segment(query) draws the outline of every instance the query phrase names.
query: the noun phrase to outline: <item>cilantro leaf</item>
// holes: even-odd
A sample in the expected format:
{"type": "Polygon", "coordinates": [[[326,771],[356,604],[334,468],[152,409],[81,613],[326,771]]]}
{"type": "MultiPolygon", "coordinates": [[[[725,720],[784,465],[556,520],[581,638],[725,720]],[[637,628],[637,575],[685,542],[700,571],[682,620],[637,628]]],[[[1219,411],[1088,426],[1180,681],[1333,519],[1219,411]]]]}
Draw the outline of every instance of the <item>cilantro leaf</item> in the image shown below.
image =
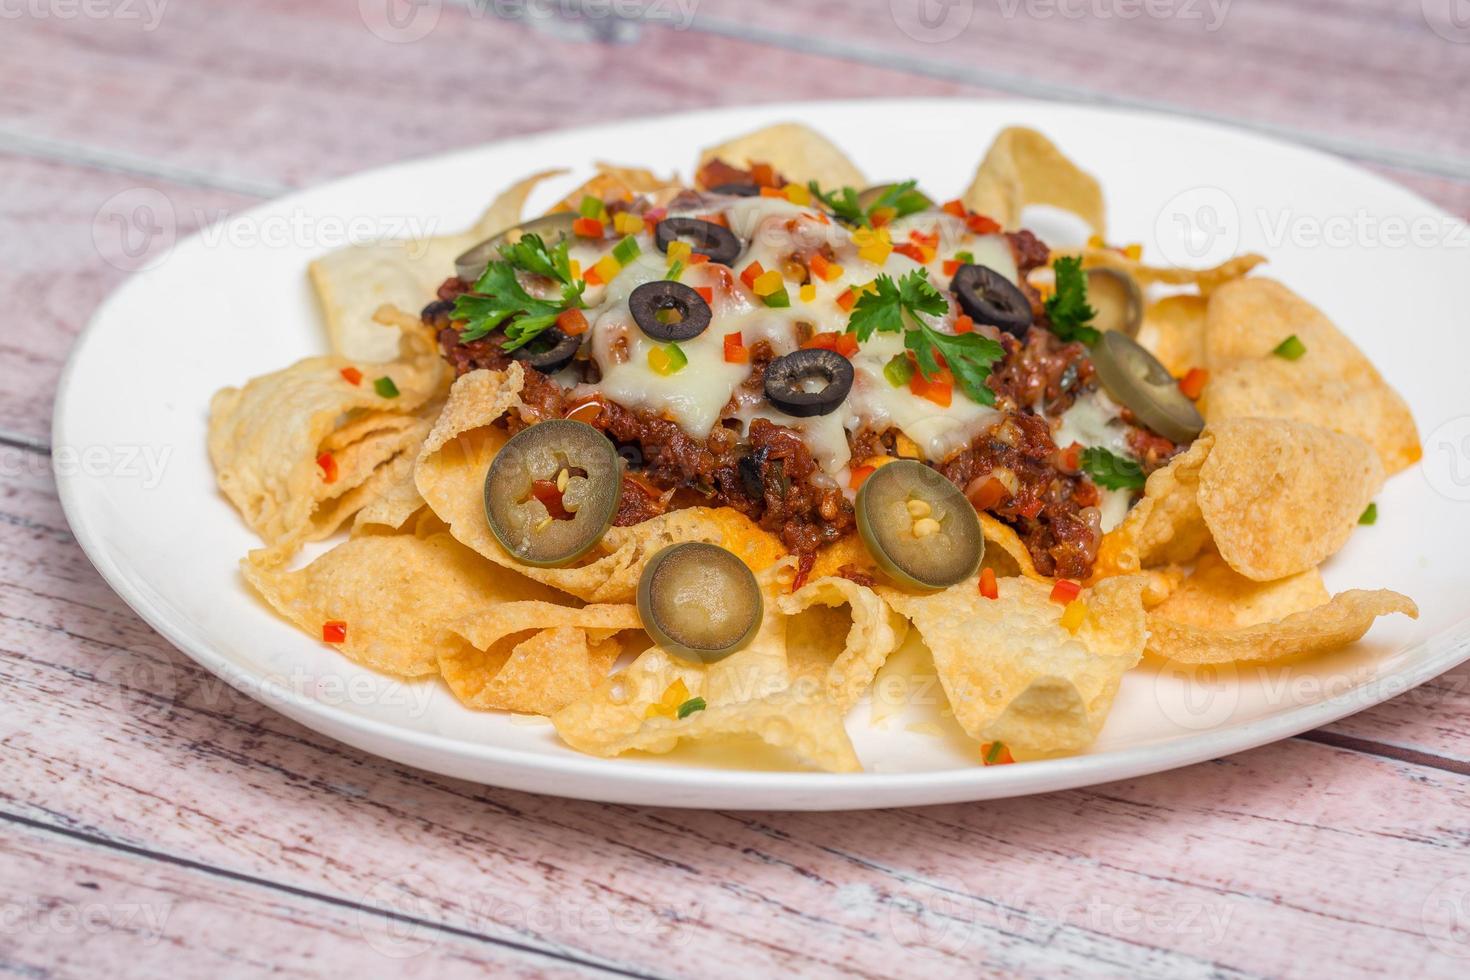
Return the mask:
{"type": "Polygon", "coordinates": [[[1099,331],[1090,325],[1097,312],[1087,302],[1087,280],[1079,257],[1061,257],[1052,264],[1055,274],[1055,294],[1045,301],[1045,308],[1053,333],[1064,341],[1077,340],[1087,344],[1095,343],[1100,337],[1099,331]]]}
{"type": "Polygon", "coordinates": [[[849,225],[871,227],[873,214],[882,209],[893,209],[897,218],[929,209],[934,203],[925,195],[916,189],[917,181],[909,180],[891,185],[871,204],[865,207],[861,202],[859,192],[850,186],[845,186],[834,192],[823,192],[815,180],[808,182],[808,189],[817,198],[837,217],[849,225]]]}
{"type": "Polygon", "coordinates": [[[1088,447],[1082,452],[1082,467],[1097,485],[1109,489],[1138,489],[1144,487],[1146,479],[1140,467],[1134,460],[1113,453],[1103,447],[1088,447]]]}
{"type": "Polygon", "coordinates": [[[977,334],[950,335],[934,329],[917,317],[918,312],[940,317],[949,310],[949,301],[928,279],[927,269],[915,269],[896,281],[891,276],[881,275],[874,281],[874,290],[863,293],[854,307],[847,330],[856,334],[859,342],[868,340],[874,332],[904,333],[905,347],[912,352],[919,370],[927,380],[942,372],[941,359],[950,368],[962,390],[971,400],[988,405],[994,404],[994,394],[985,383],[992,364],[1004,356],[1004,349],[995,341],[977,334]],[[905,312],[913,325],[905,321],[905,312]]]}
{"type": "Polygon", "coordinates": [[[573,281],[566,240],[549,249],[539,235],[527,234],[520,241],[501,247],[502,260],[491,263],[469,293],[457,297],[453,318],[467,321],[459,337],[466,343],[481,339],[510,319],[502,349],[509,351],[522,347],[551,327],[565,309],[583,309],[582,297],[586,282],[573,281]],[[517,268],[561,283],[561,298],[558,302],[531,297],[516,277],[517,268]]]}

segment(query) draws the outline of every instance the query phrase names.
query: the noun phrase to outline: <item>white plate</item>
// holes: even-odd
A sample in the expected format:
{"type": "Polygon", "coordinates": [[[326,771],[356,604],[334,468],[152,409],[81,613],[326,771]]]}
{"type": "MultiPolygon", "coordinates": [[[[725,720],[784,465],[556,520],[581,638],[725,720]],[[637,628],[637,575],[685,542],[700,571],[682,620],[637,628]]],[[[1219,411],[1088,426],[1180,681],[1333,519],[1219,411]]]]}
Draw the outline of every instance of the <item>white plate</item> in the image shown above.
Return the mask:
{"type": "MultiPolygon", "coordinates": [[[[1036,104],[930,100],[796,105],[715,111],[537,136],[381,169],[268,203],[177,245],[165,261],[133,278],[102,307],[77,345],[57,398],[54,437],[61,498],[75,535],[111,586],[160,633],[213,673],[309,727],[373,753],[440,773],[518,789],[609,801],[686,806],[824,809],[909,805],[1000,797],[1090,784],[1168,769],[1263,744],[1328,722],[1406,690],[1470,656],[1462,625],[1470,488],[1457,478],[1470,434],[1465,377],[1470,307],[1465,226],[1399,186],[1321,154],[1215,126],[1141,114],[1036,104]],[[544,724],[462,709],[438,682],[405,685],[365,672],[276,618],[243,586],[235,563],[256,542],[216,490],[204,448],[206,406],[212,392],[324,350],[323,335],[304,273],[308,260],[336,245],[342,220],[432,220],[443,231],[466,226],[501,186],[548,165],[587,169],[597,159],[687,171],[699,147],[783,118],[809,121],[833,136],[875,180],[916,177],[934,193],[956,196],[966,187],[980,154],[1001,126],[1023,122],[1042,129],[1104,181],[1114,240],[1144,242],[1148,256],[1202,264],[1237,250],[1259,250],[1271,257],[1270,271],[1326,310],[1409,398],[1426,438],[1427,464],[1397,476],[1379,497],[1379,524],[1360,531],[1325,570],[1330,588],[1389,586],[1414,596],[1424,611],[1417,624],[1399,616],[1382,622],[1354,649],[1296,667],[1223,672],[1202,682],[1140,668],[1126,677],[1109,721],[1092,751],[1078,757],[987,769],[976,766],[974,746],[957,737],[911,731],[904,719],[877,731],[861,704],[848,721],[867,773],[838,775],[727,769],[695,754],[604,761],[567,751],[544,724]],[[155,479],[145,456],[167,461],[155,479]]],[[[532,205],[551,202],[554,189],[544,188],[532,205]]]]}

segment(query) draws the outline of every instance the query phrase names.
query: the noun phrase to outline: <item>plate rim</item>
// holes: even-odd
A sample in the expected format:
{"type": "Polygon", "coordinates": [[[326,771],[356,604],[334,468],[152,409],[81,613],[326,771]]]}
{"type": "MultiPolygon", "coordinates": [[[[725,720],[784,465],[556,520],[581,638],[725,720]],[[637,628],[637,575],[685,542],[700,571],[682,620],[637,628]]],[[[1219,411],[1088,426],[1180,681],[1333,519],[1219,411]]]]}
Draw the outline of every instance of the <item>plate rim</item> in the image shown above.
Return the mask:
{"type": "MultiPolygon", "coordinates": [[[[994,799],[1094,785],[1175,769],[1279,741],[1385,702],[1470,659],[1470,622],[1463,622],[1389,654],[1412,661],[1399,668],[1355,685],[1331,697],[1238,723],[1106,752],[1032,761],[1012,767],[961,767],[910,772],[774,772],[696,765],[670,765],[656,760],[603,758],[574,752],[548,753],[403,728],[308,696],[240,666],[174,622],[139,589],[88,516],[85,495],[93,480],[80,471],[65,472],[53,455],[52,470],[60,505],[76,542],[110,588],[151,628],[201,667],[253,699],[311,729],[379,757],[433,771],[445,771],[383,751],[379,743],[410,747],[415,755],[448,756],[495,768],[494,778],[454,776],[501,787],[579,799],[698,808],[852,810],[994,799]],[[764,794],[766,803],[685,802],[656,795],[662,790],[689,790],[693,781],[699,794],[733,800],[748,794],[764,794]]],[[[598,133],[656,121],[675,125],[686,120],[758,114],[773,122],[784,116],[808,118],[827,110],[860,107],[880,113],[961,103],[1020,118],[1037,109],[1075,111],[1098,116],[1127,117],[1254,142],[1366,178],[1446,221],[1465,222],[1412,190],[1340,157],[1254,130],[1164,112],[1073,102],[955,97],[770,102],[629,117],[611,122],[520,135],[392,162],[303,187],[231,215],[228,221],[249,220],[261,211],[292,206],[301,198],[433,162],[444,162],[513,144],[525,147],[558,139],[594,140],[598,133]]],[[[123,299],[158,267],[132,273],[99,304],[71,345],[52,406],[51,446],[68,445],[75,377],[91,343],[123,299]]],[[[191,244],[205,232],[202,226],[173,244],[174,251],[191,244]]]]}

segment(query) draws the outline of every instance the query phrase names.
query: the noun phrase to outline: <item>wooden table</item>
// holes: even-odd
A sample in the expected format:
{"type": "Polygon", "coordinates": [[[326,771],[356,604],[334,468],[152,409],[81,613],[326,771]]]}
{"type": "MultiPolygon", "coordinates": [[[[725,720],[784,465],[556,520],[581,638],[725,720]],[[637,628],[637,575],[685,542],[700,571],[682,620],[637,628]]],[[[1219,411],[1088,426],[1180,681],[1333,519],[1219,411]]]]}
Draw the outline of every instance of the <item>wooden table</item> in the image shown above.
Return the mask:
{"type": "Polygon", "coordinates": [[[644,23],[601,16],[520,19],[433,0],[387,17],[389,1],[218,0],[36,0],[0,8],[0,292],[8,309],[0,341],[0,971],[19,975],[328,973],[335,976],[606,973],[639,976],[1111,974],[1140,976],[1345,975],[1464,976],[1470,972],[1470,673],[1466,668],[1324,730],[1186,770],[1086,790],[987,804],[844,814],[693,812],[589,804],[488,789],[408,770],[328,741],[219,684],[149,630],[103,584],[71,539],[53,491],[47,432],[55,382],[73,338],[98,302],[124,278],[131,244],[105,219],[113,196],[158,192],[172,207],[180,233],[269,196],[393,160],[538,130],[709,105],[801,98],[913,95],[1029,96],[1147,107],[1236,122],[1340,153],[1464,215],[1470,208],[1470,31],[1447,19],[1449,0],[1237,0],[1235,4],[1155,0],[1156,15],[1127,19],[1133,0],[960,0],[917,20],[913,0],[703,0],[685,25],[675,0],[642,3],[644,23]]]}

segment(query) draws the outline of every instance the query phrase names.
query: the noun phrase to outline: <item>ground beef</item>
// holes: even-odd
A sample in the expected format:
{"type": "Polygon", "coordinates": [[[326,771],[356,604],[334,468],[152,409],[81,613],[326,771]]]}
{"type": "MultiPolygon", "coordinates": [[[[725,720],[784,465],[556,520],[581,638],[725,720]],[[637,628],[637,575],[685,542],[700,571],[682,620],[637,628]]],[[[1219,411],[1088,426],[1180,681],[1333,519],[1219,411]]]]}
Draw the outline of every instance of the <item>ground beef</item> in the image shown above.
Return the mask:
{"type": "Polygon", "coordinates": [[[1063,342],[1048,330],[1031,329],[1023,341],[1008,333],[1001,333],[1000,341],[1005,351],[1005,358],[994,366],[987,383],[997,396],[997,406],[1011,411],[1040,410],[1050,417],[1056,418],[1075,402],[1077,397],[1094,386],[1095,371],[1085,346],[1079,342],[1063,342]]]}
{"type": "Polygon", "coordinates": [[[1045,419],[1035,415],[1011,413],[987,430],[967,448],[939,465],[939,471],[974,499],[992,475],[1005,484],[1013,484],[1015,489],[987,510],[1015,529],[1042,574],[1078,579],[1089,576],[1100,538],[1099,491],[1085,475],[1065,470],[1045,419]]]}

